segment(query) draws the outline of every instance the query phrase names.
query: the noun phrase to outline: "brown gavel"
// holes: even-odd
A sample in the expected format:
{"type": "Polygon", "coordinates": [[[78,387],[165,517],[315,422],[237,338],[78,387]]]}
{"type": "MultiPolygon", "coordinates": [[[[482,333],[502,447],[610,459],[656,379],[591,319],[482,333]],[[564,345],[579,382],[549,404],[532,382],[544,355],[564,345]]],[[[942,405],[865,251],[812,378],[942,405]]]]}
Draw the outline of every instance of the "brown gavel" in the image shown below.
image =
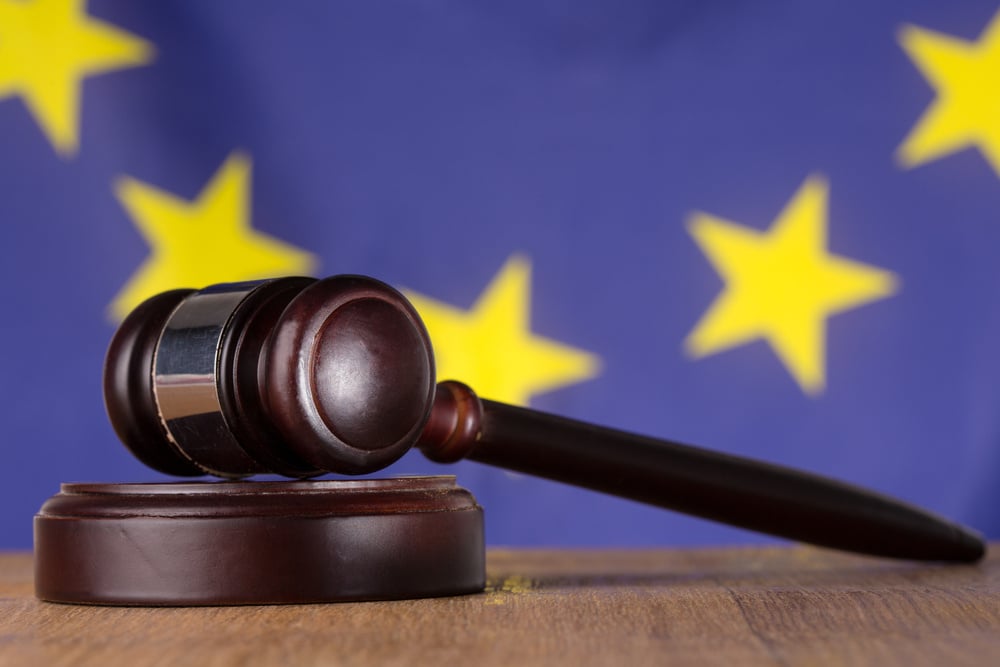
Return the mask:
{"type": "Polygon", "coordinates": [[[105,367],[104,388],[108,412],[115,431],[132,453],[148,466],[170,475],[239,478],[265,472],[303,479],[327,472],[363,475],[393,463],[414,445],[433,461],[450,462],[466,458],[556,480],[746,528],[819,545],[875,555],[910,559],[973,562],[984,556],[983,540],[971,531],[921,509],[863,489],[788,468],[601,427],[478,398],[470,388],[453,380],[436,384],[432,345],[417,312],[402,294],[382,282],[359,276],[337,276],[325,279],[287,278],[166,292],[144,302],[124,320],[111,343],[105,367]]]}

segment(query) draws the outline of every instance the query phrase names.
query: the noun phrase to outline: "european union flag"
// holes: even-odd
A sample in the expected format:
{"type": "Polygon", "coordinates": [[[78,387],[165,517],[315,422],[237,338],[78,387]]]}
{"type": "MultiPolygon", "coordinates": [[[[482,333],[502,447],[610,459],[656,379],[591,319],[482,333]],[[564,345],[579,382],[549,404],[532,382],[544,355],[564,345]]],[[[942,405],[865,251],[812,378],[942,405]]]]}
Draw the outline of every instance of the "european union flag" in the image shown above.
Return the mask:
{"type": "MultiPolygon", "coordinates": [[[[372,274],[406,291],[429,326],[441,375],[466,381],[485,397],[810,470],[900,496],[1000,537],[1000,263],[1000,14],[995,3],[857,2],[341,2],[0,0],[0,225],[4,292],[1,547],[29,547],[32,515],[63,480],[126,481],[159,479],[119,446],[104,414],[99,384],[104,350],[120,318],[144,298],[162,290],[278,275],[372,274]]],[[[442,468],[411,453],[385,473],[455,473],[485,506],[491,544],[598,545],[726,543],[761,537],[622,500],[466,463],[442,468]]]]}

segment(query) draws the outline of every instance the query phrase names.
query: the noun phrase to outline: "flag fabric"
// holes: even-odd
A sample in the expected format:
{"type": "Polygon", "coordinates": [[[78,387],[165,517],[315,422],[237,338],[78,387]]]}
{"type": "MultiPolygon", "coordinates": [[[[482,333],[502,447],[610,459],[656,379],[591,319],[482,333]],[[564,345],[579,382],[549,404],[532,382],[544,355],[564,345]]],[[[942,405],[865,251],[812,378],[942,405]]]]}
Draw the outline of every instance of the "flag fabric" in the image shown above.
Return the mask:
{"type": "MultiPolygon", "coordinates": [[[[0,232],[3,250],[3,425],[0,548],[29,547],[32,515],[61,482],[164,480],[131,458],[110,429],[99,392],[103,354],[117,322],[142,299],[161,290],[279,275],[371,274],[403,290],[420,310],[434,341],[440,376],[464,380],[488,398],[818,472],[904,498],[1000,538],[1000,14],[996,3],[870,2],[341,2],[0,0],[0,232]]],[[[454,473],[485,507],[488,543],[522,545],[684,545],[760,541],[762,536],[470,462],[440,467],[411,452],[383,474],[454,473]]]]}

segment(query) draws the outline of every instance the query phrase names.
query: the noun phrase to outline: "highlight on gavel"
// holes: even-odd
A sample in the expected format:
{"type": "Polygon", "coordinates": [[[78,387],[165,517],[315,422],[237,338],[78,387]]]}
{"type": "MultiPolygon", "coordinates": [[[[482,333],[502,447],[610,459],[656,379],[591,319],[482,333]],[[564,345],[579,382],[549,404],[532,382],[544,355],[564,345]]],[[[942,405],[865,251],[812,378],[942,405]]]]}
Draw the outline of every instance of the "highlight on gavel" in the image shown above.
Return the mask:
{"type": "Polygon", "coordinates": [[[163,293],[144,302],[122,323],[109,348],[104,383],[106,405],[116,433],[133,454],[150,467],[169,475],[241,478],[265,472],[306,479],[326,472],[360,474],[381,470],[415,446],[435,462],[474,460],[802,542],[885,557],[973,563],[984,555],[984,541],[970,530],[911,505],[860,488],[788,468],[606,428],[478,398],[471,388],[453,380],[436,384],[432,345],[417,312],[400,292],[377,280],[359,276],[337,276],[325,279],[285,278],[163,293]]]}

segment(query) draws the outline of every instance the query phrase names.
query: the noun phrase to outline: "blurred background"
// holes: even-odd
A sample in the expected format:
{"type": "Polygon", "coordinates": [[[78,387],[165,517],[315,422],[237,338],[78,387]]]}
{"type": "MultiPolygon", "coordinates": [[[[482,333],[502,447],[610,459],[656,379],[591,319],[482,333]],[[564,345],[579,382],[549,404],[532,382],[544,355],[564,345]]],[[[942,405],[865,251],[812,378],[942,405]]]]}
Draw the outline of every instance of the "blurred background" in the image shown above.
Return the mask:
{"type": "MultiPolygon", "coordinates": [[[[466,381],[482,395],[597,423],[807,469],[902,497],[1000,538],[1000,16],[996,2],[484,1],[366,2],[0,0],[0,245],[2,249],[0,548],[29,548],[32,515],[63,481],[163,481],[130,457],[106,422],[100,387],[103,354],[118,320],[143,298],[166,289],[275,275],[361,273],[378,277],[407,292],[424,316],[436,347],[441,375],[466,381]]],[[[438,466],[411,452],[386,473],[453,473],[484,505],[490,545],[679,545],[760,542],[769,538],[472,463],[438,466]]]]}

